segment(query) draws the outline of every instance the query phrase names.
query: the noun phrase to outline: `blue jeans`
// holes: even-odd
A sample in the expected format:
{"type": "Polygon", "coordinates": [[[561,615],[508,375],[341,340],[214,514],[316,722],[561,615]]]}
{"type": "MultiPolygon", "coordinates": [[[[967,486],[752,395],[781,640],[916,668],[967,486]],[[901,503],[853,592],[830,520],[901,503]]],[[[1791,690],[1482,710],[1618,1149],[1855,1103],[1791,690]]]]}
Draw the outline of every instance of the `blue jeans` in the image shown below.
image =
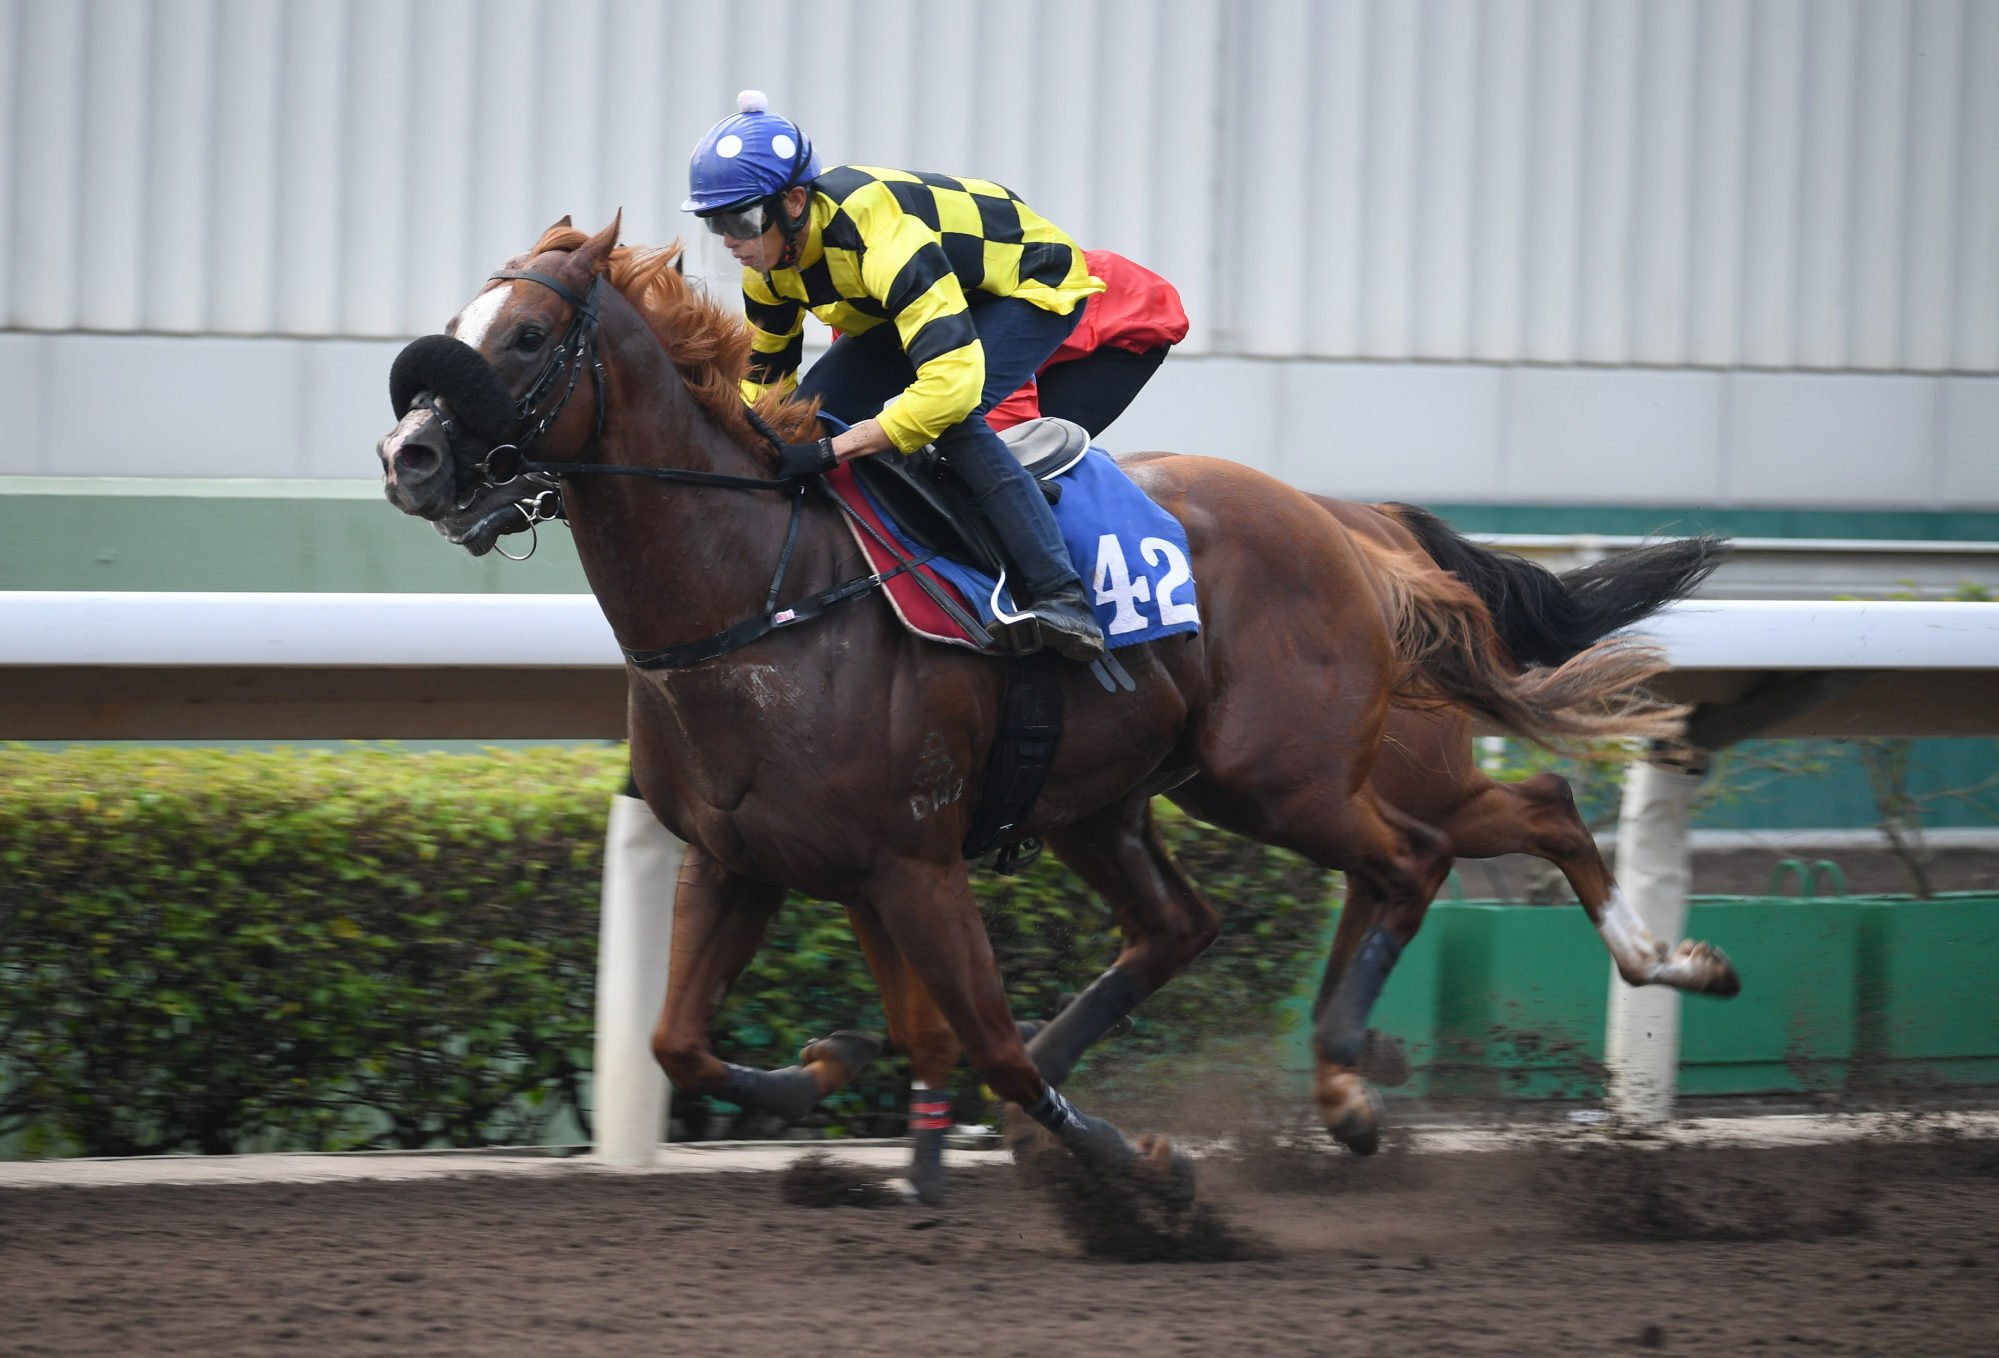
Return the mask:
{"type": "MultiPolygon", "coordinates": [[[[1083,303],[1067,316],[1057,316],[1024,301],[974,291],[967,301],[986,359],[986,378],[978,406],[962,421],[944,430],[933,440],[938,451],[964,481],[1012,557],[1021,577],[1015,592],[1036,600],[1079,581],[1046,498],[986,421],[984,413],[1027,382],[1081,320],[1083,303]]],[[[799,396],[820,398],[824,410],[851,424],[870,418],[916,379],[892,321],[860,334],[843,336],[801,377],[799,396]]]]}

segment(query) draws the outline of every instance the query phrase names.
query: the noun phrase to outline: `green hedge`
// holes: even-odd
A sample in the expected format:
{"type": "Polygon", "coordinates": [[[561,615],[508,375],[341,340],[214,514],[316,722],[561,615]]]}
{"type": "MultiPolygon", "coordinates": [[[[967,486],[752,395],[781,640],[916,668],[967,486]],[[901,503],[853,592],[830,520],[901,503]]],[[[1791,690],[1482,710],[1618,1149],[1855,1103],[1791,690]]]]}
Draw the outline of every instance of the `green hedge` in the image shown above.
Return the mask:
{"type": "MultiPolygon", "coordinates": [[[[604,813],[625,772],[622,748],[490,751],[474,755],[417,754],[388,749],[241,752],[0,747],[0,1142],[34,1154],[459,1146],[538,1140],[573,1117],[585,1130],[604,813]]],[[[1225,914],[1226,932],[1211,954],[1142,1011],[1143,1021],[1098,1070],[1183,1051],[1222,1022],[1267,1035],[1280,1021],[1276,1004],[1315,963],[1329,879],[1310,865],[1169,815],[1165,829],[1183,863],[1225,914]]],[[[840,910],[803,899],[791,903],[715,1024],[717,1047],[728,1060],[785,1065],[805,1041],[839,1026],[880,1026],[879,1001],[840,910]]],[[[980,878],[979,891],[1016,1010],[1037,1015],[1098,972],[1118,946],[1108,912],[1051,858],[1018,879],[980,878]]],[[[849,1131],[891,1131],[906,1071],[884,1062],[830,1106],[849,1131]]]]}

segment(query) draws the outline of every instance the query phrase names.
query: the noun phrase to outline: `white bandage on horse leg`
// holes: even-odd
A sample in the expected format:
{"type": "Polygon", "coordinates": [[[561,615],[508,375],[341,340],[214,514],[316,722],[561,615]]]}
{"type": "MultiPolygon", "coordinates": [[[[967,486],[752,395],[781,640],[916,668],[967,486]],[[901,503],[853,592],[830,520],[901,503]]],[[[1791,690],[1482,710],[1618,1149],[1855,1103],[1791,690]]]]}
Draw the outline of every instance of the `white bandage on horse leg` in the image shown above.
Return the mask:
{"type": "Polygon", "coordinates": [[[1598,926],[1599,932],[1624,979],[1634,985],[1648,984],[1658,979],[1667,955],[1667,945],[1655,936],[1617,886],[1613,886],[1598,926]]]}
{"type": "Polygon", "coordinates": [[[1673,945],[1657,938],[1618,888],[1613,887],[1598,928],[1621,975],[1631,985],[1661,984],[1685,990],[1726,995],[1734,994],[1740,987],[1732,965],[1723,953],[1708,943],[1688,940],[1673,945]]]}

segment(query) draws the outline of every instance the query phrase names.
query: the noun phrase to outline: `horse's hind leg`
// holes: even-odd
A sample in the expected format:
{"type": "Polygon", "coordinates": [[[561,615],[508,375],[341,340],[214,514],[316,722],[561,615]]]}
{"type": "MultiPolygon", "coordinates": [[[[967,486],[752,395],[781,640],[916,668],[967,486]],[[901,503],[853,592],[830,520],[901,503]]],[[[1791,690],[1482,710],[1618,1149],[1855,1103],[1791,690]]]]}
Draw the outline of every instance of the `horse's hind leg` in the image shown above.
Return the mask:
{"type": "Polygon", "coordinates": [[[1711,944],[1687,939],[1674,947],[1653,935],[1622,895],[1577,808],[1568,783],[1557,774],[1544,773],[1513,783],[1497,783],[1479,776],[1480,785],[1440,823],[1458,857],[1486,858],[1514,852],[1533,854],[1555,865],[1564,875],[1609,950],[1623,979],[1632,985],[1662,984],[1698,993],[1730,996],[1740,992],[1739,976],[1725,955],[1711,944]]]}
{"type": "Polygon", "coordinates": [[[1044,1077],[1057,1085],[1065,1081],[1083,1052],[1116,1026],[1133,1008],[1204,951],[1219,933],[1220,918],[1167,853],[1154,825],[1150,796],[1133,796],[1082,819],[1047,837],[1051,848],[1114,910],[1125,944],[1111,966],[1035,1034],[1027,1050],[1044,1077]]]}
{"type": "Polygon", "coordinates": [[[721,1061],[710,1048],[708,1033],[713,1015],[759,946],[768,923],[782,901],[784,888],[732,874],[696,845],[689,845],[682,866],[675,901],[671,964],[666,998],[653,1037],[653,1054],[675,1086],[685,1093],[718,1096],[747,1110],[767,1112],[792,1122],[805,1115],[825,1092],[843,1082],[873,1054],[861,1051],[865,1035],[835,1035],[862,1040],[845,1045],[841,1062],[822,1059],[776,1071],[761,1071],[721,1061]]]}
{"type": "MultiPolygon", "coordinates": [[[[1402,951],[1417,932],[1451,865],[1451,853],[1442,834],[1369,797],[1356,799],[1352,826],[1365,846],[1345,859],[1348,895],[1314,1012],[1314,1040],[1317,1057],[1315,1093],[1322,1121],[1334,1137],[1362,1156],[1377,1150],[1382,1109],[1380,1098],[1362,1068],[1369,1038],[1368,1017],[1402,951]]],[[[1295,845],[1321,862],[1320,853],[1295,845]]]]}
{"type": "MultiPolygon", "coordinates": [[[[1344,898],[1339,920],[1311,1011],[1315,1024],[1327,1007],[1354,962],[1363,942],[1382,921],[1386,902],[1366,876],[1349,874],[1346,879],[1344,898]]],[[[1393,1086],[1405,1083],[1409,1076],[1406,1054],[1397,1040],[1366,1025],[1362,1022],[1359,1055],[1355,1064],[1367,1081],[1393,1086]]],[[[1423,901],[1418,926],[1434,899],[1434,891],[1423,901]]],[[[1377,1101],[1368,1098],[1370,1108],[1377,1101]]]]}
{"type": "Polygon", "coordinates": [[[1347,873],[1348,894],[1314,1010],[1315,1100],[1327,1131],[1358,1154],[1371,1154],[1378,1146],[1382,1101],[1361,1069],[1368,1042],[1367,1018],[1402,950],[1417,931],[1451,864],[1450,848],[1442,833],[1381,802],[1368,785],[1346,798],[1337,782],[1326,778],[1283,796],[1255,800],[1233,795],[1204,779],[1171,794],[1196,815],[1301,853],[1322,866],[1347,873]]]}

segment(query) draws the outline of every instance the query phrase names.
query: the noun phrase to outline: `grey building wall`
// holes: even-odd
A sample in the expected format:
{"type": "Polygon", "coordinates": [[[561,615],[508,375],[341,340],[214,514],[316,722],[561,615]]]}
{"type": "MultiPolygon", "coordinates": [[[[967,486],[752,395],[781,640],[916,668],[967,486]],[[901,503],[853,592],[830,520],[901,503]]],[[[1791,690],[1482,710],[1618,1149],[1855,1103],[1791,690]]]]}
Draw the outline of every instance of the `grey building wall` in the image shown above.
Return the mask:
{"type": "MultiPolygon", "coordinates": [[[[622,206],[628,241],[665,241],[692,227],[677,211],[690,143],[751,84],[807,126],[827,157],[962,171],[1004,180],[1088,244],[1121,250],[1174,278],[1196,323],[1186,345],[1107,442],[1234,455],[1318,490],[1450,500],[1999,507],[1999,8],[1985,0],[1034,0],[952,3],[773,0],[755,7],[607,0],[0,0],[0,396],[35,435],[0,445],[0,476],[367,478],[386,417],[385,370],[402,339],[440,326],[486,274],[564,212],[595,226],[622,206]]],[[[695,239],[693,265],[734,293],[719,254],[695,239]]]]}

